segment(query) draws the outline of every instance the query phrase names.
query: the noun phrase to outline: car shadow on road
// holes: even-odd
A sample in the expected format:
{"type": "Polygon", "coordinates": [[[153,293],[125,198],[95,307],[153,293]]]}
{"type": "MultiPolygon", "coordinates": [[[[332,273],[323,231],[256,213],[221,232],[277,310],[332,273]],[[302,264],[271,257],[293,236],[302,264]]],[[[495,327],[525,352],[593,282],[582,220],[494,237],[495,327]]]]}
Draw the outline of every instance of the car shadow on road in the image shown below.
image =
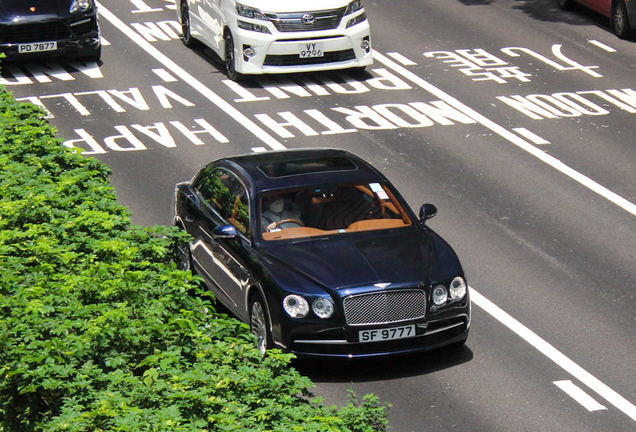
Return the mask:
{"type": "Polygon", "coordinates": [[[415,353],[383,358],[345,359],[296,359],[293,365],[300,373],[318,383],[342,383],[379,381],[423,375],[458,366],[473,360],[473,353],[467,345],[460,348],[454,347],[444,348],[423,353],[415,353]]]}
{"type": "MultiPolygon", "coordinates": [[[[560,9],[556,0],[518,0],[513,8],[521,11],[536,20],[546,22],[560,22],[576,26],[595,26],[608,32],[613,33],[608,18],[596,12],[581,5],[575,5],[574,9],[570,11],[565,11],[560,9]]],[[[494,4],[495,0],[456,0],[467,6],[479,6],[486,7],[494,4]]]]}
{"type": "Polygon", "coordinates": [[[586,26],[593,25],[610,30],[609,26],[609,20],[602,15],[580,5],[576,5],[573,10],[569,11],[561,10],[557,4],[556,0],[525,0],[519,2],[514,8],[523,12],[533,18],[541,21],[554,22],[563,22],[568,24],[586,26]]]}

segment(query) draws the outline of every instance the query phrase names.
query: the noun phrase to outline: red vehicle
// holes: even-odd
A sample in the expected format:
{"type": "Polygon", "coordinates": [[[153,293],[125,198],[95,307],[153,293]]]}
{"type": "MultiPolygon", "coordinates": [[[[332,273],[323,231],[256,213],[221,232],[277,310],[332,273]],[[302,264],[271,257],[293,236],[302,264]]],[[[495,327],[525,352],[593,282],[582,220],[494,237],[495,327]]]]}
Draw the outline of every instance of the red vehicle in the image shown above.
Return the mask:
{"type": "Polygon", "coordinates": [[[605,16],[610,18],[610,26],[614,28],[614,33],[619,37],[625,39],[633,36],[636,29],[636,0],[557,0],[559,7],[564,10],[569,10],[575,7],[576,2],[595,11],[605,16]]]}

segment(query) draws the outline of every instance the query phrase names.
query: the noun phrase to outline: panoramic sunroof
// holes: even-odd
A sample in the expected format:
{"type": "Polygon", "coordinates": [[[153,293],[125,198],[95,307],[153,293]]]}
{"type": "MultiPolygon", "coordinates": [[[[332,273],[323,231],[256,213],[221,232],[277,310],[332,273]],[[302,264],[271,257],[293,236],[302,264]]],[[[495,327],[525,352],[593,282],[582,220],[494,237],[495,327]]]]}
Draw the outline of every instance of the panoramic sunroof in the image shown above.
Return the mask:
{"type": "Polygon", "coordinates": [[[340,171],[355,170],[357,167],[349,159],[342,157],[331,157],[327,158],[318,158],[278,162],[258,165],[258,168],[267,176],[271,178],[276,178],[295,175],[325,172],[332,171],[340,171]]]}

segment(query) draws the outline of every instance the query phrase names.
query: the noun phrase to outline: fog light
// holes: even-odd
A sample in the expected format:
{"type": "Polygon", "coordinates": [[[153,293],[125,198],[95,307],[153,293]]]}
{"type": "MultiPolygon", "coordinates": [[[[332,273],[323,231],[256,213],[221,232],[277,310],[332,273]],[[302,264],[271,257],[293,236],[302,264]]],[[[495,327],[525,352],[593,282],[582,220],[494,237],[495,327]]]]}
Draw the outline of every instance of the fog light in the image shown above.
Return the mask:
{"type": "Polygon", "coordinates": [[[361,43],[361,48],[367,51],[370,47],[370,42],[367,40],[363,40],[361,43]]]}
{"type": "Polygon", "coordinates": [[[243,51],[245,57],[252,58],[256,56],[256,52],[253,48],[249,47],[243,51]]]}

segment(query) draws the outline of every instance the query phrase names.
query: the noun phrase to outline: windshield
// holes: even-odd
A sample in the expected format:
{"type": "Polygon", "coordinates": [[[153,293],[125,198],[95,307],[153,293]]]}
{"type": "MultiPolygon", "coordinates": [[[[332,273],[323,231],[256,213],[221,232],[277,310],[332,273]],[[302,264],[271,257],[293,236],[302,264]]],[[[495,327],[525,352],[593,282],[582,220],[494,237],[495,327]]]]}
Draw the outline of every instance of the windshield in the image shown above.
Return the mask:
{"type": "Polygon", "coordinates": [[[366,183],[362,184],[345,184],[306,187],[289,191],[277,191],[261,194],[258,203],[258,217],[260,221],[262,237],[264,241],[272,241],[385,229],[405,227],[412,225],[410,219],[389,188],[379,183],[366,183]]]}

